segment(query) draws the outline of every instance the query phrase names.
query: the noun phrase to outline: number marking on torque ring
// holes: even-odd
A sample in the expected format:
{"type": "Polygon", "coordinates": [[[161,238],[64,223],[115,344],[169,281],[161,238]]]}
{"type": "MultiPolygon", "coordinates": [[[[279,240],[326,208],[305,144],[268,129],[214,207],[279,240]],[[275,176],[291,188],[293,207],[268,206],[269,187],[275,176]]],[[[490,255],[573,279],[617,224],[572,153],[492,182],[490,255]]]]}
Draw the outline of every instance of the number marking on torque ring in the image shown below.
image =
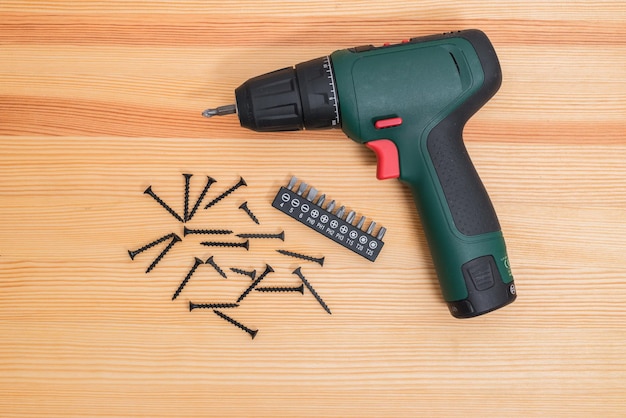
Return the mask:
{"type": "Polygon", "coordinates": [[[334,80],[334,76],[333,74],[329,56],[324,57],[324,65],[323,65],[327,72],[332,94],[329,98],[333,103],[335,115],[335,119],[332,121],[332,125],[335,126],[339,124],[339,112],[337,100],[336,90],[334,80]]]}

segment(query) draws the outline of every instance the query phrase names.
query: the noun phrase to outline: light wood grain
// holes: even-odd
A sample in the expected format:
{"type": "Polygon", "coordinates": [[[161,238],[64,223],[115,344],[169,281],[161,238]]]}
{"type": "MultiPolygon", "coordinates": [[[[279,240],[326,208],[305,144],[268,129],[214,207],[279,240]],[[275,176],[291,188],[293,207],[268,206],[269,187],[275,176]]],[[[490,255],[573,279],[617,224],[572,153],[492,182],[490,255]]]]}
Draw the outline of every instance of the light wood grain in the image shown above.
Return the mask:
{"type": "Polygon", "coordinates": [[[623,416],[626,412],[626,63],[626,4],[620,1],[502,2],[230,1],[117,1],[4,1],[0,6],[0,404],[1,416],[126,417],[277,416],[623,416]],[[198,116],[205,107],[232,102],[233,89],[250,77],[346,47],[472,27],[486,31],[496,47],[505,74],[502,89],[470,122],[465,131],[466,145],[496,207],[505,235],[520,298],[512,305],[485,316],[462,322],[451,318],[441,298],[430,257],[408,190],[397,181],[375,182],[375,156],[336,131],[262,134],[242,130],[235,117],[208,121],[198,116]],[[293,174],[388,229],[382,254],[373,265],[293,221],[269,206],[275,193],[293,174]],[[286,230],[286,242],[254,241],[250,250],[200,248],[198,237],[184,237],[149,275],[144,272],[163,246],[144,252],[131,261],[127,253],[171,231],[182,235],[182,225],[142,192],[149,185],[179,213],[183,208],[184,173],[193,173],[190,192],[193,202],[208,175],[217,179],[206,198],[213,198],[243,176],[249,184],[209,210],[201,209],[188,226],[230,228],[242,232],[286,230]],[[311,295],[250,294],[237,310],[223,311],[260,333],[253,339],[208,311],[188,311],[188,301],[232,301],[251,281],[231,273],[226,281],[202,265],[176,301],[170,299],[196,257],[212,256],[224,267],[262,268],[267,262],[277,269],[263,282],[269,285],[296,285],[292,271],[299,265],[334,313],[328,316],[311,295]],[[274,251],[280,247],[326,257],[324,267],[285,258],[274,251]],[[258,227],[236,207],[245,199],[262,222],[258,227]]]}

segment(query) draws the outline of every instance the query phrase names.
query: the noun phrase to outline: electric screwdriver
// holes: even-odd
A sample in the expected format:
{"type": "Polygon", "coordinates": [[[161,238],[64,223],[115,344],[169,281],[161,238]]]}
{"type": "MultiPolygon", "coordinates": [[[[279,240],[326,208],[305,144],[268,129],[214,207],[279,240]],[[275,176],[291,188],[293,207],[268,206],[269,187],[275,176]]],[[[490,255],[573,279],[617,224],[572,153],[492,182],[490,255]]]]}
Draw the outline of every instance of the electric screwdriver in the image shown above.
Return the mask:
{"type": "Polygon", "coordinates": [[[452,315],[458,318],[474,317],[497,309],[515,301],[516,291],[499,222],[489,197],[469,157],[462,138],[463,128],[468,119],[494,95],[501,85],[502,76],[498,58],[488,37],[480,30],[467,30],[437,35],[407,39],[398,44],[366,45],[336,51],[325,56],[249,79],[235,90],[236,104],[204,110],[203,117],[238,113],[241,126],[261,132],[309,129],[341,128],[348,137],[371,148],[377,156],[377,179],[398,178],[409,186],[422,222],[444,298],[452,315]]]}

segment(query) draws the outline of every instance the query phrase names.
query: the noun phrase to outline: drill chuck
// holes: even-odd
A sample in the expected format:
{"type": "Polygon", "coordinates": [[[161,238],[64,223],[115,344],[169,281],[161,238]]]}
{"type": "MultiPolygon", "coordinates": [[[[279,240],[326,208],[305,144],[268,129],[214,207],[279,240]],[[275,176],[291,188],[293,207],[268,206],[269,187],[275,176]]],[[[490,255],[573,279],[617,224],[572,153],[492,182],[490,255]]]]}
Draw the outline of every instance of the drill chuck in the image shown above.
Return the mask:
{"type": "Polygon", "coordinates": [[[249,79],[236,89],[235,93],[238,113],[241,126],[258,132],[332,128],[340,126],[339,110],[331,64],[328,57],[322,57],[298,64],[294,67],[288,67],[249,79]]]}

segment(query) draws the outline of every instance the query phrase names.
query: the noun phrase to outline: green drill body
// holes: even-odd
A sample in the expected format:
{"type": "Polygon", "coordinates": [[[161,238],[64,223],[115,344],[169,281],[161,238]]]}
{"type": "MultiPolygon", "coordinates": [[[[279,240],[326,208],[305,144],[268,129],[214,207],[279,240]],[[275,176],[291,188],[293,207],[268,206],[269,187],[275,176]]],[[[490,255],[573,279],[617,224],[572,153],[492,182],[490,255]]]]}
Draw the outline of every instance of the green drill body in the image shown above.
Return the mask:
{"type": "Polygon", "coordinates": [[[501,71],[495,51],[485,34],[477,29],[413,39],[399,44],[376,47],[368,45],[333,52],[330,56],[249,80],[237,90],[237,108],[242,126],[261,131],[332,127],[340,126],[348,137],[373,149],[378,157],[378,179],[397,178],[410,186],[430,248],[444,298],[455,317],[471,317],[494,310],[515,300],[516,293],[500,226],[491,202],[463,144],[462,131],[467,120],[495,94],[501,83],[501,71]],[[288,91],[286,79],[290,79],[302,108],[297,108],[297,99],[278,97],[288,91]],[[273,83],[275,90],[265,95],[251,87],[255,82],[265,87],[273,83]],[[284,125],[276,121],[276,115],[288,115],[294,102],[296,109],[284,125]],[[279,72],[284,70],[283,81],[276,80],[279,72]]]}

